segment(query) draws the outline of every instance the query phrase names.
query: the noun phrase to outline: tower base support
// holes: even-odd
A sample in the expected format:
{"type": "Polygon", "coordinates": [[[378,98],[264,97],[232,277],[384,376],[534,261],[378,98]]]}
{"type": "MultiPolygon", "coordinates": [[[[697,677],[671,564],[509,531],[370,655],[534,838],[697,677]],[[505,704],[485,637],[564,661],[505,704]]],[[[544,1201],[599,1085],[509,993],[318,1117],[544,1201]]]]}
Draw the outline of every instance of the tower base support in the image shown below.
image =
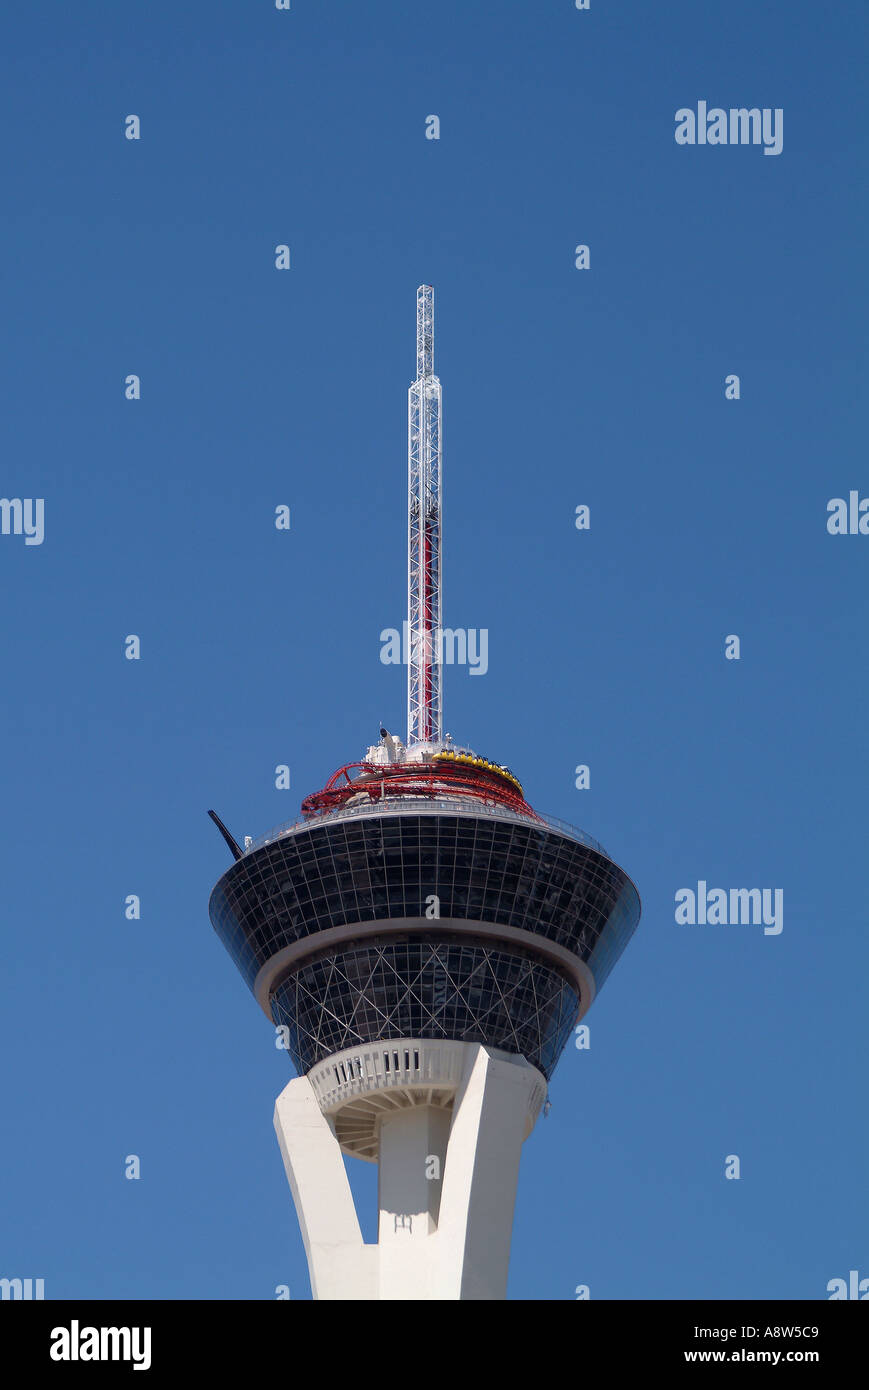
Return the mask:
{"type": "MultiPolygon", "coordinates": [[[[537,1118],[546,1090],[541,1073],[522,1058],[480,1044],[444,1043],[453,1078],[451,1085],[399,1086],[389,1090],[372,1083],[371,1100],[380,1107],[376,1123],[379,1174],[378,1244],[364,1244],[339,1142],[340,1110],[325,1113],[308,1076],[291,1081],[278,1098],[273,1119],[304,1242],[314,1299],[411,1300],[505,1299],[511,1235],[522,1142],[537,1118]]],[[[424,1045],[430,1055],[438,1044],[391,1040],[376,1045],[394,1056],[424,1045]]],[[[359,1105],[359,1084],[348,1104],[359,1105]]]]}

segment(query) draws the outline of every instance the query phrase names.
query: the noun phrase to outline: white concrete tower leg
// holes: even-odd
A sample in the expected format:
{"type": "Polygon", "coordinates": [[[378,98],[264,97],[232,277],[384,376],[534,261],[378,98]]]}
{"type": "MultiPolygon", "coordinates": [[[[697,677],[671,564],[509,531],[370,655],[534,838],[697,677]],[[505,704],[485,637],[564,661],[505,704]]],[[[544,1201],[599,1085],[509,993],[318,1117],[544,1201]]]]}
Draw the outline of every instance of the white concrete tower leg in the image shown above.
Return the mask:
{"type": "Polygon", "coordinates": [[[379,1297],[383,1300],[422,1300],[436,1298],[437,1227],[441,1187],[450,1123],[450,1111],[424,1104],[395,1110],[381,1119],[379,1137],[379,1297]]]}
{"type": "Polygon", "coordinates": [[[314,1300],[342,1299],[363,1300],[378,1298],[377,1247],[364,1244],[338,1140],[327,1118],[322,1114],[307,1076],[290,1081],[276,1101],[274,1123],[304,1242],[314,1300]]]}
{"type": "Polygon", "coordinates": [[[445,1163],[439,1209],[436,1299],[503,1300],[506,1296],[511,1237],[522,1142],[525,1134],[531,1093],[541,1082],[541,1074],[523,1059],[493,1055],[484,1045],[469,1045],[462,1083],[455,1100],[445,1163]]]}

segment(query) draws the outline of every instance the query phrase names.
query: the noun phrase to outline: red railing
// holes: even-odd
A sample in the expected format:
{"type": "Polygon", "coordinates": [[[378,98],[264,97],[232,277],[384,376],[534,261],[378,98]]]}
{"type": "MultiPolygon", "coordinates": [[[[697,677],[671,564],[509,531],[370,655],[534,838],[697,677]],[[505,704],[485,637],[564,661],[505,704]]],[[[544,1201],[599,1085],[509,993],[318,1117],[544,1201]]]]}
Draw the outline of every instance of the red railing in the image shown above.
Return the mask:
{"type": "Polygon", "coordinates": [[[395,797],[435,798],[446,795],[460,795],[483,801],[494,802],[537,820],[541,820],[508,778],[491,769],[458,762],[435,760],[429,762],[389,764],[381,766],[365,762],[348,763],[335,772],[323,789],[303,799],[301,808],[303,817],[310,818],[338,808],[353,798],[362,795],[375,802],[395,797]]]}

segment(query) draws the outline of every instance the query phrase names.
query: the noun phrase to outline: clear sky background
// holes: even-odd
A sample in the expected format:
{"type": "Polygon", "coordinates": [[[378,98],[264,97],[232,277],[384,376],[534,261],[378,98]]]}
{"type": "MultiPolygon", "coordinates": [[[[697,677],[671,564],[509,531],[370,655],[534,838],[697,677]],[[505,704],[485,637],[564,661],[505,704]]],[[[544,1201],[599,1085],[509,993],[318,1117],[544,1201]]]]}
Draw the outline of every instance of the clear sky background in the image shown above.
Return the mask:
{"type": "MultiPolygon", "coordinates": [[[[521,1162],[509,1296],[569,1300],[580,1283],[596,1298],[825,1298],[829,1279],[869,1270],[867,1230],[867,537],[827,534],[827,500],[869,490],[866,456],[866,16],[862,5],[776,0],[546,3],[295,1],[287,14],[267,0],[60,4],[7,7],[0,25],[2,229],[2,496],[45,498],[45,543],[1,535],[3,1032],[0,1276],[45,1278],[47,1297],[272,1298],[277,1284],[310,1298],[305,1257],[272,1126],[272,1107],[292,1068],[207,920],[208,894],[230,859],[205,810],[213,806],[240,838],[297,816],[300,799],[405,717],[406,669],[381,665],[379,633],[405,616],[406,389],[414,374],[415,287],[436,286],[436,368],[444,384],[445,624],[489,629],[489,674],[446,669],[446,728],[519,774],[531,803],[596,835],[639,886],[642,924],[590,1012],[591,1050],[567,1048],[521,1162]],[[676,146],[674,112],[703,99],[711,105],[784,108],[784,150],[676,146]],[[674,894],[702,879],[711,886],[783,888],[785,929],[675,925],[674,894]],[[141,375],[142,400],[124,400],[127,374],[141,375]],[[291,790],[274,790],[276,764],[291,766],[291,790]],[[725,401],[726,374],[740,374],[741,400],[725,401]],[[290,244],[291,270],[274,269],[276,244],[290,244]],[[576,244],[591,246],[591,270],[574,269],[576,244]],[[724,660],[726,635],[741,636],[741,660],[724,660]],[[126,115],[141,117],[141,141],[124,139],[126,115]],[[141,637],[141,661],[124,659],[126,635],[141,637]],[[272,524],[279,503],[293,511],[288,534],[272,524]],[[574,789],[578,763],[591,766],[591,790],[574,789]],[[141,1157],[141,1180],[124,1179],[126,1155],[141,1157]],[[441,117],[441,140],[424,139],[428,114],[441,117]],[[141,895],[141,920],[124,919],[130,893],[141,895]],[[574,528],[580,503],[591,506],[591,531],[574,528]],[[741,1158],[740,1181],[724,1179],[729,1154],[741,1158]]],[[[352,1162],[367,1236],[374,1233],[375,1169],[352,1162]]]]}

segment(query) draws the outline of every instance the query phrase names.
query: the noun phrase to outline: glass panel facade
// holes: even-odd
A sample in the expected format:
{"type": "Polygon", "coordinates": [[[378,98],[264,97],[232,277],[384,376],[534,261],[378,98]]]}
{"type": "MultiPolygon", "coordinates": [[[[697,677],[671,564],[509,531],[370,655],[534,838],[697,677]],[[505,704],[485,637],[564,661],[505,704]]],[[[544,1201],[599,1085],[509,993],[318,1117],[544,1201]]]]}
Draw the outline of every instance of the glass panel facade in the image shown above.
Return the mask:
{"type": "Polygon", "coordinates": [[[549,1077],[572,1030],[580,1006],[576,993],[562,977],[530,954],[474,938],[369,939],[309,960],[278,986],[271,997],[274,1022],[288,1027],[290,1055],[301,1074],[325,1057],[348,1047],[387,1038],[445,1039],[481,1042],[524,1057],[549,1077]]]}
{"type": "MultiPolygon", "coordinates": [[[[504,821],[483,815],[387,814],[380,818],[317,822],[245,855],[224,874],[211,895],[210,914],[215,929],[250,986],[262,966],[282,948],[332,927],[395,917],[424,917],[429,896],[439,896],[441,930],[451,918],[512,926],[554,941],[587,963],[599,989],[636,927],[640,908],[637,892],[623,871],[603,854],[544,826],[504,821]]],[[[310,960],[275,994],[275,1007],[296,1037],[294,1056],[311,1057],[330,1027],[325,995],[318,1006],[324,1018],[317,1024],[307,1000],[317,998],[310,960]]],[[[445,967],[439,957],[427,966],[426,987],[449,997],[451,1010],[429,1011],[439,1027],[461,1031],[428,1034],[410,1024],[424,1015],[410,1011],[402,1033],[419,1036],[465,1036],[465,1029],[482,1026],[480,1009],[437,973],[445,967]]],[[[397,1003],[381,983],[371,982],[371,1003],[361,996],[353,1016],[338,1013],[335,1037],[366,1019],[359,1035],[335,1044],[331,1033],[326,1051],[372,1039],[360,1035],[382,1015],[395,1020],[397,1003]]],[[[562,1026],[536,1023],[523,1039],[549,1067],[549,1047],[562,1026]]],[[[493,948],[512,962],[525,958],[510,945],[494,948],[491,942],[474,958],[485,975],[493,948]]],[[[507,1018],[485,1010],[499,1039],[487,1038],[494,1046],[506,1047],[507,1018]]],[[[558,980],[559,991],[571,988],[543,963],[533,962],[527,978],[558,980]]],[[[365,979],[368,946],[351,951],[365,979]]],[[[401,949],[430,952],[432,946],[416,940],[401,949]]],[[[434,920],[425,942],[433,941],[438,928],[434,920]]],[[[391,956],[384,945],[378,958],[385,963],[391,956]]],[[[404,963],[394,978],[404,980],[404,963]]]]}

